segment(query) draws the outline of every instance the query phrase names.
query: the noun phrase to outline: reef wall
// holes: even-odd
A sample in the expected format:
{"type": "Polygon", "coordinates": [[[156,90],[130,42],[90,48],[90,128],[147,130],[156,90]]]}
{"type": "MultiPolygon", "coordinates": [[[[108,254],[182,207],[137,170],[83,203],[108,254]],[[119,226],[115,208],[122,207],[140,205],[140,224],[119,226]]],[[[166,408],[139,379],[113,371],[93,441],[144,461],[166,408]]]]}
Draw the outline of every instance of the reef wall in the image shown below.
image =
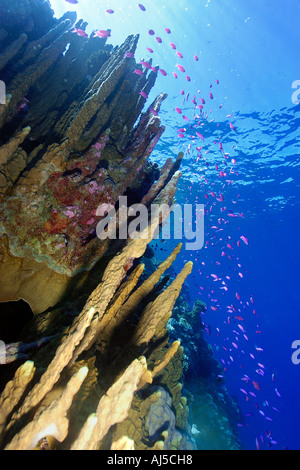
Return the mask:
{"type": "MultiPolygon", "coordinates": [[[[11,28],[3,33],[1,79],[5,82],[8,94],[6,104],[0,108],[0,158],[1,246],[0,283],[1,301],[25,299],[36,314],[55,305],[63,295],[71,277],[84,270],[90,269],[108,249],[108,243],[96,238],[96,226],[100,219],[96,214],[99,206],[109,204],[116,205],[120,195],[130,195],[130,203],[139,202],[154,181],[158,171],[147,163],[147,159],[164,130],[156,114],[165,95],[158,96],[151,108],[140,117],[146,99],[139,92],[149,93],[156,80],[156,73],[136,64],[134,59],[127,56],[135,52],[138,36],[130,36],[122,46],[114,48],[98,37],[83,37],[73,33],[76,18],[72,12],[59,20],[50,19],[49,10],[46,16],[50,31],[44,25],[37,27],[31,11],[37,12],[38,5],[44,10],[47,2],[28,2],[24,3],[24,24],[32,25],[32,31],[21,34],[23,40],[15,46],[11,28]],[[143,71],[142,75],[133,73],[135,69],[143,71]]],[[[8,10],[1,6],[4,17],[3,23],[17,27],[13,20],[15,15],[10,2],[8,10]]],[[[75,26],[79,29],[87,26],[80,20],[75,26]]]]}

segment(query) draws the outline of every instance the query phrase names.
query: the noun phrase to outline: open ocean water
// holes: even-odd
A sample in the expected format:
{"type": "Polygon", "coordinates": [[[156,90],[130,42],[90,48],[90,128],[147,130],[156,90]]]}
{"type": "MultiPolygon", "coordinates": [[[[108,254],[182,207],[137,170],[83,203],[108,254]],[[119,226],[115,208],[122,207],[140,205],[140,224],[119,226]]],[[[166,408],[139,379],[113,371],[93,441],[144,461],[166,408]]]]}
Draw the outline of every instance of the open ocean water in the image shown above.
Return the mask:
{"type": "MultiPolygon", "coordinates": [[[[178,204],[204,204],[204,248],[196,251],[186,250],[174,266],[179,270],[187,259],[194,262],[193,275],[187,280],[192,303],[199,297],[208,307],[202,319],[206,326],[205,339],[211,344],[215,356],[223,367],[227,388],[243,411],[244,419],[238,428],[241,441],[245,449],[300,449],[299,419],[300,355],[292,346],[300,347],[299,307],[300,223],[299,187],[300,183],[300,153],[299,118],[300,104],[299,30],[300,0],[180,0],[143,0],[144,9],[134,0],[80,0],[75,6],[63,0],[50,0],[57,17],[69,10],[76,10],[79,17],[88,22],[87,31],[111,29],[111,36],[107,42],[117,45],[122,43],[129,34],[140,33],[140,40],[135,57],[137,62],[151,60],[162,69],[146,104],[150,104],[158,93],[165,92],[169,94],[159,113],[166,130],[151,157],[161,166],[168,157],[174,157],[183,150],[182,176],[176,198],[178,204]]],[[[169,241],[168,251],[177,241],[169,241]]],[[[158,249],[156,255],[159,260],[162,250],[158,249]]]]}

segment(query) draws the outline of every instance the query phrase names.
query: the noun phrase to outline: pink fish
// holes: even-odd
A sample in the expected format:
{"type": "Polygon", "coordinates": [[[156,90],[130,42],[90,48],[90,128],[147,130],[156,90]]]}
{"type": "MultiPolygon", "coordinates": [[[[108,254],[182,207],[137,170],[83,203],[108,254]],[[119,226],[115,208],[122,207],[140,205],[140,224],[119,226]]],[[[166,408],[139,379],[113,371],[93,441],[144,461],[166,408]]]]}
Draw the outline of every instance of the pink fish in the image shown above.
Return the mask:
{"type": "Polygon", "coordinates": [[[180,71],[184,73],[185,71],[184,67],[182,65],[178,64],[176,66],[180,71]]]}
{"type": "Polygon", "coordinates": [[[168,28],[165,28],[165,32],[168,34],[172,33],[170,32],[172,31],[168,28]]]}
{"type": "Polygon", "coordinates": [[[80,29],[74,28],[75,29],[71,32],[73,33],[77,33],[79,36],[84,37],[88,37],[88,34],[84,31],[80,29]]]}
{"type": "Polygon", "coordinates": [[[143,72],[141,70],[137,69],[136,69],[132,72],[134,73],[141,76],[143,75],[143,72]]]}
{"type": "Polygon", "coordinates": [[[155,33],[153,29],[150,29],[148,32],[149,35],[154,35],[155,33]]]}
{"type": "Polygon", "coordinates": [[[240,237],[243,242],[247,245],[249,245],[249,243],[248,239],[244,236],[243,235],[240,237]]]}
{"type": "Polygon", "coordinates": [[[134,53],[130,52],[126,52],[124,57],[133,58],[134,57],[134,53]]]}
{"type": "Polygon", "coordinates": [[[173,72],[173,75],[176,80],[178,77],[177,73],[175,72],[173,72]]]}
{"type": "MultiPolygon", "coordinates": [[[[235,316],[235,320],[236,319],[240,321],[246,321],[240,316],[235,316]]],[[[238,325],[239,327],[241,326],[239,325],[238,325]]]]}
{"type": "Polygon", "coordinates": [[[182,95],[184,95],[184,90],[181,90],[180,93],[182,95]]]}
{"type": "Polygon", "coordinates": [[[183,54],[181,52],[177,51],[176,53],[179,58],[183,58],[183,54]]]}
{"type": "Polygon", "coordinates": [[[146,99],[148,99],[148,95],[143,91],[142,92],[141,90],[139,94],[146,99]]]}
{"type": "Polygon", "coordinates": [[[213,95],[210,91],[209,95],[210,99],[213,99],[213,95]]]}
{"type": "Polygon", "coordinates": [[[149,69],[151,69],[151,66],[148,62],[144,61],[141,60],[140,63],[142,65],[146,68],[149,69]]]}
{"type": "Polygon", "coordinates": [[[158,116],[158,112],[152,108],[150,108],[150,113],[151,111],[153,115],[158,116]]]}
{"type": "Polygon", "coordinates": [[[153,49],[147,47],[146,50],[147,48],[148,52],[153,53],[153,49]]]}
{"type": "Polygon", "coordinates": [[[94,36],[92,37],[97,37],[104,38],[109,37],[111,36],[109,31],[105,30],[98,30],[94,32],[94,36]]]}
{"type": "Polygon", "coordinates": [[[176,107],[175,110],[179,115],[180,113],[181,115],[182,111],[180,108],[176,107]]]}
{"type": "Polygon", "coordinates": [[[219,80],[217,79],[215,80],[216,84],[219,84],[219,80]]]}
{"type": "Polygon", "coordinates": [[[109,14],[113,14],[114,12],[114,10],[110,9],[109,9],[105,11],[109,14]]]}
{"type": "Polygon", "coordinates": [[[230,127],[234,132],[235,130],[235,128],[232,123],[229,123],[230,127]]]}
{"type": "Polygon", "coordinates": [[[162,39],[160,37],[156,37],[156,40],[158,43],[162,43],[162,39]]]}
{"type": "Polygon", "coordinates": [[[202,140],[203,142],[204,140],[204,139],[203,135],[196,131],[197,136],[201,138],[202,140]]]}
{"type": "Polygon", "coordinates": [[[252,383],[255,389],[259,391],[261,390],[259,383],[253,380],[252,383]]]}
{"type": "Polygon", "coordinates": [[[256,449],[259,450],[260,450],[260,444],[258,438],[256,438],[256,449]]]}
{"type": "Polygon", "coordinates": [[[146,11],[146,9],[142,4],[138,4],[138,6],[142,11],[146,11]]]}
{"type": "Polygon", "coordinates": [[[175,50],[176,49],[176,45],[175,44],[171,42],[170,44],[171,48],[175,50]]]}
{"type": "Polygon", "coordinates": [[[190,82],[191,80],[190,76],[187,75],[186,78],[186,80],[190,82]]]}
{"type": "Polygon", "coordinates": [[[164,76],[168,75],[167,74],[167,72],[163,69],[159,69],[159,72],[164,76]]]}
{"type": "Polygon", "coordinates": [[[199,59],[197,55],[195,53],[194,57],[195,61],[199,61],[199,59]]]}

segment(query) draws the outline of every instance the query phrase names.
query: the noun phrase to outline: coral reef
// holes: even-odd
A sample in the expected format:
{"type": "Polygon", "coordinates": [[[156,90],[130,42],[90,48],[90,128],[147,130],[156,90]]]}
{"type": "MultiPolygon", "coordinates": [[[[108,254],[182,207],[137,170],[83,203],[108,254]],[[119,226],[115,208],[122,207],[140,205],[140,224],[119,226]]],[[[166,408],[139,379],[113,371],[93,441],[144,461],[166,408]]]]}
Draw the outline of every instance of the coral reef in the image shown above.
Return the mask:
{"type": "MultiPolygon", "coordinates": [[[[117,312],[116,308],[109,308],[110,301],[123,293],[119,286],[127,272],[124,267],[127,261],[132,264],[134,258],[142,256],[151,238],[129,241],[121,253],[112,258],[104,273],[102,281],[89,297],[80,313],[58,338],[49,342],[53,352],[53,342],[61,342],[44,372],[34,370],[33,363],[29,360],[17,370],[13,379],[6,386],[1,397],[1,412],[2,442],[5,449],[31,449],[50,436],[55,439],[55,449],[62,442],[62,448],[79,449],[99,449],[103,440],[118,441],[124,435],[131,441],[139,443],[136,436],[132,436],[129,427],[122,436],[109,435],[109,430],[114,424],[122,422],[127,418],[135,392],[139,390],[146,394],[148,387],[172,362],[178,352],[179,342],[168,347],[168,338],[162,337],[169,315],[165,314],[171,310],[178,295],[183,282],[189,273],[191,268],[189,263],[167,289],[141,315],[130,336],[130,327],[117,343],[118,348],[112,361],[113,351],[116,346],[116,341],[106,346],[107,354],[101,354],[96,343],[92,342],[88,332],[94,329],[105,316],[117,312]],[[88,385],[78,399],[81,403],[74,403],[74,396],[80,389],[89,374],[88,385]],[[14,402],[8,401],[8,395],[13,390],[14,402]],[[31,388],[24,397],[24,392],[29,383],[31,388]],[[163,345],[156,342],[159,337],[164,340],[163,345]],[[86,357],[78,362],[78,355],[86,357]],[[90,413],[90,407],[94,405],[94,412],[90,413]],[[159,307],[163,303],[164,307],[162,312],[159,307]],[[102,376],[98,378],[98,367],[102,376]]],[[[161,377],[160,382],[165,384],[167,394],[173,395],[171,402],[175,408],[178,401],[177,378],[161,377]]],[[[38,351],[35,361],[40,366],[49,358],[44,351],[38,351]]],[[[179,443],[179,431],[174,432],[176,419],[174,414],[172,431],[179,443]]],[[[160,440],[160,448],[169,448],[170,442],[160,440]]],[[[181,400],[181,407],[186,406],[186,402],[181,400]]],[[[134,308],[130,316],[135,316],[134,308]]],[[[151,226],[148,230],[151,237],[151,226]]]]}
{"type": "Polygon", "coordinates": [[[241,449],[238,437],[237,424],[243,421],[241,411],[228,392],[226,386],[221,365],[214,359],[211,346],[206,341],[203,334],[208,331],[201,319],[201,315],[206,309],[206,305],[197,299],[191,309],[183,292],[181,292],[167,326],[170,340],[179,339],[184,349],[182,360],[184,389],[183,393],[188,397],[189,401],[191,432],[198,450],[228,450],[241,449]]]}
{"type": "MultiPolygon", "coordinates": [[[[5,81],[10,98],[0,111],[0,189],[1,213],[0,242],[2,257],[0,268],[1,276],[1,301],[25,299],[36,314],[54,305],[61,299],[72,277],[85,270],[90,270],[108,250],[109,241],[100,241],[96,235],[97,224],[101,219],[96,210],[109,204],[117,207],[120,195],[129,195],[131,204],[143,200],[157,175],[157,169],[146,161],[164,130],[156,113],[167,95],[160,94],[139,120],[145,101],[139,90],[149,93],[156,80],[156,73],[140,67],[126,53],[134,53],[139,36],[130,36],[122,46],[113,48],[106,44],[106,39],[80,37],[72,32],[72,26],[84,28],[83,22],[70,13],[59,20],[45,21],[51,27],[47,30],[44,24],[36,27],[38,9],[47,9],[47,2],[29,2],[24,3],[24,22],[28,27],[17,47],[12,33],[16,14],[9,8],[3,8],[4,23],[12,26],[2,36],[3,55],[1,77],[5,81]],[[144,71],[142,76],[133,73],[136,67],[144,71]],[[49,283],[48,296],[40,300],[49,283]]],[[[168,167],[164,166],[159,183],[148,196],[148,200],[166,185],[167,176],[173,177],[171,162],[168,167]]],[[[49,4],[46,17],[50,18],[51,12],[49,4]]]]}
{"type": "MultiPolygon", "coordinates": [[[[151,204],[170,205],[176,192],[183,153],[174,160],[168,159],[161,169],[147,161],[165,129],[157,113],[167,95],[161,93],[145,111],[145,97],[155,84],[158,67],[147,69],[136,63],[133,57],[139,36],[130,35],[120,47],[111,47],[105,38],[74,35],[74,27],[85,31],[87,24],[69,12],[59,19],[54,18],[48,0],[2,0],[0,7],[2,23],[0,30],[0,72],[8,93],[6,102],[0,108],[0,302],[28,302],[33,314],[20,334],[7,345],[5,371],[0,380],[0,448],[8,450],[42,449],[129,450],[171,450],[205,448],[205,442],[198,439],[191,416],[201,422],[193,406],[193,392],[183,386],[183,377],[189,378],[192,368],[199,377],[203,399],[200,404],[226,401],[227,397],[205,381],[216,377],[218,369],[204,340],[200,315],[203,305],[197,302],[191,312],[180,293],[193,267],[190,261],[176,276],[167,274],[181,249],[180,243],[168,257],[149,272],[145,265],[151,249],[148,245],[158,233],[167,214],[163,212],[152,218],[150,212],[151,204]],[[121,217],[121,197],[127,196],[129,206],[141,202],[148,210],[148,224],[137,238],[125,237],[99,237],[97,226],[115,209],[106,231],[125,231],[121,217]],[[189,345],[188,338],[192,328],[196,333],[189,345]],[[142,74],[132,73],[139,68],[142,74]]],[[[214,422],[226,433],[226,446],[237,448],[223,408],[219,405],[214,422]]],[[[5,330],[9,315],[9,308],[0,325],[5,330]]]]}
{"type": "MultiPolygon", "coordinates": [[[[122,436],[110,432],[130,415],[132,401],[137,399],[138,391],[153,394],[146,389],[164,378],[164,372],[180,352],[179,342],[168,343],[166,324],[182,285],[191,270],[191,263],[187,265],[165,292],[161,292],[153,303],[145,300],[180,251],[180,245],[152,277],[135,289],[144,268],[142,264],[133,267],[134,260],[141,257],[163,220],[164,214],[152,221],[139,239],[103,240],[97,237],[96,228],[99,221],[98,208],[115,207],[118,215],[119,196],[128,196],[129,203],[170,204],[176,191],[180,167],[169,159],[160,171],[156,165],[150,165],[147,160],[164,130],[157,113],[166,95],[160,94],[142,115],[145,99],[139,92],[149,93],[156,80],[156,72],[142,69],[142,76],[132,73],[139,66],[129,55],[135,52],[138,36],[130,36],[121,47],[111,48],[104,39],[79,37],[71,32],[74,26],[84,29],[85,24],[70,13],[59,20],[53,20],[48,2],[31,0],[18,3],[19,19],[4,1],[2,12],[7,28],[1,30],[1,77],[7,85],[8,98],[0,113],[1,286],[1,301],[25,299],[36,315],[22,333],[22,338],[6,347],[9,380],[2,384],[1,407],[1,447],[7,449],[57,448],[62,449],[135,448],[142,443],[127,430],[122,436]],[[147,305],[137,314],[136,305],[143,301],[147,305]],[[46,10],[40,23],[35,13],[46,10]],[[20,31],[20,37],[14,37],[15,27],[20,31]]],[[[179,377],[171,381],[169,372],[165,378],[165,396],[179,409],[180,394],[176,388],[179,377]]],[[[157,435],[161,449],[172,442],[157,435]]],[[[172,411],[173,421],[172,432],[175,433],[176,412],[172,411]]]]}

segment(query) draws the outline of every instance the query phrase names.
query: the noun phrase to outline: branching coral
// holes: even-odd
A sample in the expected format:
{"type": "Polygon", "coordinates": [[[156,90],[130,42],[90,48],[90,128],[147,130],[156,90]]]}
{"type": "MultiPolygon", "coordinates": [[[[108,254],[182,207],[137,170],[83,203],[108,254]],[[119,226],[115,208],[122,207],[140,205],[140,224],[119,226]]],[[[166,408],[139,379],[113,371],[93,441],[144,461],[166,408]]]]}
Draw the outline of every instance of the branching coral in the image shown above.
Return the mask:
{"type": "MultiPolygon", "coordinates": [[[[139,239],[129,241],[123,251],[112,260],[107,267],[100,285],[91,295],[80,315],[75,319],[72,327],[63,337],[62,342],[44,374],[28,393],[5,427],[7,418],[19,401],[26,387],[33,377],[33,363],[28,363],[17,371],[15,378],[5,389],[1,398],[1,418],[4,436],[9,436],[18,430],[6,445],[5,449],[33,449],[41,439],[50,435],[60,442],[66,439],[70,420],[65,416],[72,404],[74,396],[78,391],[88,373],[87,366],[81,367],[62,388],[57,396],[47,400],[47,394],[51,394],[57,382],[62,379],[78,355],[76,348],[81,341],[90,346],[89,328],[97,326],[92,321],[96,314],[99,318],[104,318],[107,307],[118,287],[120,292],[119,304],[115,300],[112,305],[116,305],[113,311],[122,306],[122,302],[126,297],[124,293],[131,281],[119,288],[125,274],[124,264],[143,254],[150,239],[151,230],[147,240],[139,239]],[[18,384],[24,375],[26,380],[22,380],[20,392],[15,394],[15,401],[7,407],[7,395],[9,390],[18,388],[18,384]],[[18,429],[24,415],[36,409],[33,419],[19,431],[18,429]],[[85,334],[89,341],[83,341],[85,334]]],[[[97,449],[113,424],[124,421],[128,415],[135,391],[144,387],[171,361],[179,346],[179,342],[175,342],[154,365],[153,369],[148,371],[146,357],[132,358],[132,352],[140,348],[141,344],[146,344],[144,350],[147,354],[147,346],[154,334],[156,327],[172,306],[184,279],[191,270],[188,264],[171,286],[161,295],[169,299],[162,314],[159,307],[161,299],[151,304],[150,309],[146,309],[140,320],[141,324],[122,353],[122,362],[119,358],[119,374],[112,379],[112,384],[103,394],[94,412],[88,416],[85,423],[70,446],[71,449],[97,449]],[[148,324],[152,325],[148,333],[147,329],[148,324]]],[[[108,363],[110,379],[113,369],[111,363],[108,363]]],[[[137,269],[131,277],[135,277],[137,269]]],[[[175,258],[174,252],[171,258],[175,258]]],[[[160,269],[159,274],[164,271],[160,269]]]]}

